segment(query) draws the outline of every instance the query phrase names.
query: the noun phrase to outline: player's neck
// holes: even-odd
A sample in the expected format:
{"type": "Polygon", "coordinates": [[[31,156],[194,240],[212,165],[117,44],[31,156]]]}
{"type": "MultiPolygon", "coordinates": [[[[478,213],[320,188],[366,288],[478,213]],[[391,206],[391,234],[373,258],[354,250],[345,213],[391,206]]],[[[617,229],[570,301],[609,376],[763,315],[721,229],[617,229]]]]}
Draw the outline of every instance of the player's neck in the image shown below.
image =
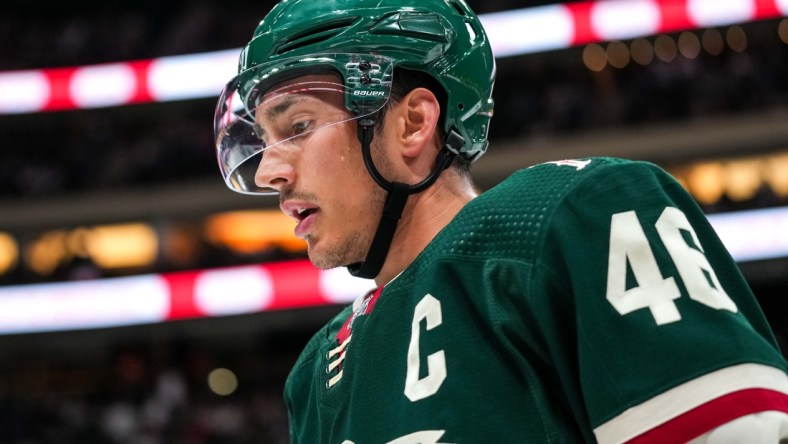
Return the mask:
{"type": "Polygon", "coordinates": [[[470,183],[457,177],[453,172],[446,171],[433,186],[421,193],[410,196],[402,217],[399,223],[385,262],[381,272],[375,279],[377,286],[384,285],[392,280],[409,266],[442,229],[451,222],[456,215],[468,202],[478,195],[470,183]]]}

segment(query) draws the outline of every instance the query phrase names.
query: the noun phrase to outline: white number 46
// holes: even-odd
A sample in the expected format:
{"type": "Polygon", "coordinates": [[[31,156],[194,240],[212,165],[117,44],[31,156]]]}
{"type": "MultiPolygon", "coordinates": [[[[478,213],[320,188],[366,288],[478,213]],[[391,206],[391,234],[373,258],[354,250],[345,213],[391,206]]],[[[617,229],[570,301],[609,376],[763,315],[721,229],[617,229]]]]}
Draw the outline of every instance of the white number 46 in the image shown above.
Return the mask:
{"type": "MultiPolygon", "coordinates": [[[[620,314],[624,315],[648,307],[658,326],[679,321],[681,316],[674,301],[682,295],[673,277],[663,278],[650,244],[634,210],[612,215],[611,224],[606,298],[620,314]],[[635,287],[627,288],[627,263],[636,282],[635,287]]],[[[697,236],[684,213],[674,207],[666,207],[655,225],[659,236],[675,265],[691,299],[713,308],[737,312],[737,307],[724,290],[704,253],[697,236]],[[689,245],[682,235],[682,230],[690,234],[695,246],[689,245]]]]}

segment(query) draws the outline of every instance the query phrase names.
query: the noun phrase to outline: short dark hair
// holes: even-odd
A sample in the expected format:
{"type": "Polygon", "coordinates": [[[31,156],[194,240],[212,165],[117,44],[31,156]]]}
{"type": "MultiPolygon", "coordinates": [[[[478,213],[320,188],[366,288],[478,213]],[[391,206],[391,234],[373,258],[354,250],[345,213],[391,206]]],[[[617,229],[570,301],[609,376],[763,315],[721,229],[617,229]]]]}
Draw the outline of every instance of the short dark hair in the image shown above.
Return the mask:
{"type": "MultiPolygon", "coordinates": [[[[395,67],[394,69],[392,86],[388,102],[381,111],[375,127],[376,131],[382,130],[386,113],[389,108],[397,104],[412,90],[418,88],[425,88],[431,91],[436,97],[441,107],[441,112],[438,121],[436,130],[439,138],[443,142],[445,135],[444,127],[445,117],[445,111],[447,104],[447,95],[442,85],[433,77],[425,72],[399,67],[395,67]]],[[[464,157],[458,154],[450,167],[453,168],[462,175],[470,178],[470,162],[464,157]]]]}

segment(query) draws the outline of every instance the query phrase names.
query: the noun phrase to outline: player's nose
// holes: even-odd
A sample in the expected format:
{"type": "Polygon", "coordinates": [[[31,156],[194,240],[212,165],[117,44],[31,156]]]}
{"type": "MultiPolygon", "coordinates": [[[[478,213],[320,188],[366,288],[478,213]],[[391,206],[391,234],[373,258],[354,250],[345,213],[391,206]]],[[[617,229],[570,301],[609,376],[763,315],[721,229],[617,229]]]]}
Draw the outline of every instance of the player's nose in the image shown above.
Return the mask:
{"type": "Polygon", "coordinates": [[[273,189],[277,191],[281,191],[281,189],[294,183],[296,178],[296,172],[292,161],[286,156],[285,150],[269,149],[264,151],[255,175],[255,183],[258,187],[273,189]]]}

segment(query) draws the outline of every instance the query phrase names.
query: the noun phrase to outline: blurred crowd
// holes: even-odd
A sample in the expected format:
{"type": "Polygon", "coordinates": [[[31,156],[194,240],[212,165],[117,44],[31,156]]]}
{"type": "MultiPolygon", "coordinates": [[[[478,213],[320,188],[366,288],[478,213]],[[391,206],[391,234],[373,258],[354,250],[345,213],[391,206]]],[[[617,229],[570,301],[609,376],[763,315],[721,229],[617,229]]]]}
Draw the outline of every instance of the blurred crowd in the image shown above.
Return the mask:
{"type": "MultiPolygon", "coordinates": [[[[285,332],[261,332],[251,328],[244,334],[229,335],[222,332],[232,320],[211,320],[216,335],[201,332],[202,340],[180,334],[155,338],[147,336],[143,327],[135,327],[135,337],[120,338],[107,331],[71,333],[89,343],[88,335],[109,335],[115,343],[99,346],[97,350],[48,347],[49,353],[26,352],[2,353],[7,358],[0,367],[0,443],[41,444],[276,444],[288,442],[287,416],[282,393],[285,378],[313,327],[293,326],[285,332]],[[210,390],[209,377],[216,368],[228,369],[236,379],[237,387],[230,393],[210,390]]],[[[256,322],[265,323],[264,315],[258,315],[256,322]]],[[[3,339],[5,345],[14,339],[3,339]]]]}
{"type": "Polygon", "coordinates": [[[107,110],[80,111],[63,113],[0,117],[0,130],[6,142],[3,161],[0,165],[0,197],[50,196],[96,190],[113,190],[145,185],[170,183],[211,175],[218,177],[215,157],[212,147],[212,105],[203,101],[198,103],[153,104],[107,110]]]}
{"type": "MultiPolygon", "coordinates": [[[[81,65],[183,54],[240,47],[248,41],[256,24],[276,4],[277,0],[239,0],[232,2],[216,0],[174,0],[170,1],[144,0],[121,4],[89,0],[73,3],[58,2],[54,0],[9,0],[4,3],[4,14],[0,15],[0,71],[81,65]]],[[[514,0],[469,0],[469,4],[478,14],[524,7],[521,2],[514,0]]],[[[529,7],[556,2],[547,0],[528,1],[529,7]]]]}
{"type": "Polygon", "coordinates": [[[169,1],[144,0],[121,4],[115,4],[93,0],[71,3],[58,2],[51,0],[11,0],[4,4],[4,12],[0,17],[0,70],[13,70],[71,66],[121,61],[232,48],[238,46],[250,36],[256,22],[275,2],[271,0],[230,2],[173,0],[169,1]]]}
{"type": "MultiPolygon", "coordinates": [[[[562,134],[607,128],[689,120],[788,106],[788,46],[777,35],[777,20],[744,25],[749,45],[742,53],[727,48],[717,56],[701,52],[695,60],[679,56],[671,62],[655,61],[645,66],[633,63],[622,69],[608,67],[596,73],[583,66],[582,48],[500,59],[495,95],[496,109],[490,135],[492,141],[522,137],[562,134]]],[[[5,142],[4,159],[0,167],[0,197],[50,195],[163,183],[198,177],[216,177],[212,138],[213,99],[173,103],[138,105],[120,108],[51,113],[26,116],[0,116],[0,130],[5,142]]],[[[40,0],[33,2],[15,1],[10,13],[0,15],[0,70],[64,66],[135,59],[240,47],[246,42],[256,22],[270,7],[273,2],[138,2],[121,7],[90,1],[76,5],[40,0]]],[[[481,13],[514,7],[512,1],[500,0],[493,2],[471,2],[481,13]]]]}
{"type": "Polygon", "coordinates": [[[644,66],[633,62],[622,69],[607,67],[602,72],[593,72],[581,64],[581,47],[558,54],[534,54],[499,61],[495,115],[491,129],[494,137],[510,137],[535,134],[556,134],[601,128],[621,127],[678,121],[688,121],[723,115],[738,114],[788,105],[788,45],[779,40],[774,22],[746,25],[750,42],[747,50],[740,53],[728,49],[716,56],[701,52],[694,60],[679,56],[669,62],[656,60],[644,66]]]}

